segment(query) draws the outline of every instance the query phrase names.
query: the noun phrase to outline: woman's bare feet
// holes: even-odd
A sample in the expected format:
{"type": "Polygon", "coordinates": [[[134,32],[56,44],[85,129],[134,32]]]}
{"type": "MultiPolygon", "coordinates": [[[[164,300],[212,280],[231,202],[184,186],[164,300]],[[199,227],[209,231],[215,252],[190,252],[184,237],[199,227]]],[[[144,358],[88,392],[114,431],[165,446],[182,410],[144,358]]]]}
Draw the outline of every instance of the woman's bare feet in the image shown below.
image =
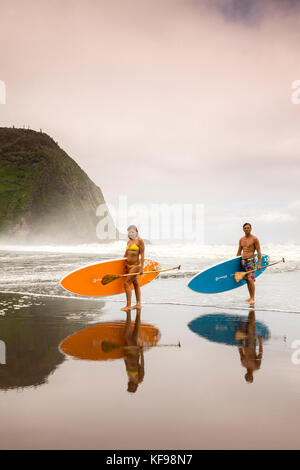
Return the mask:
{"type": "Polygon", "coordinates": [[[249,305],[254,305],[255,301],[254,299],[249,299],[249,305]]]}
{"type": "Polygon", "coordinates": [[[126,307],[121,308],[121,311],[129,311],[134,307],[128,306],[124,306],[126,307]]]}
{"type": "Polygon", "coordinates": [[[140,309],[141,308],[141,304],[139,303],[138,303],[134,306],[130,308],[135,309],[140,309]]]}

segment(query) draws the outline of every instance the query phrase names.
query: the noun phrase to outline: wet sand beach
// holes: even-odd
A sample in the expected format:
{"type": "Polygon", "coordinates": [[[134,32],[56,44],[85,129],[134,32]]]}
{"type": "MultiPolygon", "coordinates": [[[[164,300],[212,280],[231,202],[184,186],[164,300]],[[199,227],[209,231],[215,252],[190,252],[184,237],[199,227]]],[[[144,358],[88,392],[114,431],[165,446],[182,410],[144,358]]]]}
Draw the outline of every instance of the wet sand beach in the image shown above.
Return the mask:
{"type": "MultiPolygon", "coordinates": [[[[124,357],[109,360],[84,360],[64,355],[58,347],[65,338],[85,328],[119,320],[124,321],[126,316],[120,310],[122,299],[97,300],[48,297],[2,293],[0,299],[0,338],[6,344],[6,364],[0,364],[1,449],[277,449],[299,449],[298,417],[300,410],[300,364],[292,363],[292,343],[300,337],[300,314],[271,311],[253,311],[191,306],[146,303],[141,310],[141,322],[159,329],[159,344],[177,344],[179,340],[182,346],[149,347],[144,349],[144,376],[135,393],[127,392],[128,379],[124,357]],[[248,363],[254,369],[252,383],[246,381],[245,376],[248,363]],[[257,337],[255,363],[253,367],[253,334],[257,337]],[[260,334],[262,349],[258,348],[260,334]]],[[[152,282],[157,302],[167,280],[152,282]]],[[[173,279],[167,287],[178,291],[183,279],[173,279]]]]}

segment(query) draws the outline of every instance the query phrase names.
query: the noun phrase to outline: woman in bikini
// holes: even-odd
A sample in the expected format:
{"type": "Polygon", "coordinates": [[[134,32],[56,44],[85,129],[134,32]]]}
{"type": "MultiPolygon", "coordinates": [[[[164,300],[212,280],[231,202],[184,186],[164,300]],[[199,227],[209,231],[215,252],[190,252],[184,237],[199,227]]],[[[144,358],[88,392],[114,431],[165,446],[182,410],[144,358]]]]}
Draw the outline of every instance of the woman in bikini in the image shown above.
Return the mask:
{"type": "Polygon", "coordinates": [[[128,232],[128,240],[124,257],[127,258],[126,269],[126,273],[136,273],[136,276],[129,276],[125,277],[124,286],[125,288],[127,305],[120,310],[128,311],[132,308],[141,308],[141,297],[137,274],[143,274],[144,258],[144,244],[143,240],[139,236],[137,227],[133,225],[130,225],[127,230],[128,232]],[[136,299],[137,304],[133,307],[131,307],[131,298],[132,294],[131,289],[131,283],[133,283],[135,291],[136,299]]]}

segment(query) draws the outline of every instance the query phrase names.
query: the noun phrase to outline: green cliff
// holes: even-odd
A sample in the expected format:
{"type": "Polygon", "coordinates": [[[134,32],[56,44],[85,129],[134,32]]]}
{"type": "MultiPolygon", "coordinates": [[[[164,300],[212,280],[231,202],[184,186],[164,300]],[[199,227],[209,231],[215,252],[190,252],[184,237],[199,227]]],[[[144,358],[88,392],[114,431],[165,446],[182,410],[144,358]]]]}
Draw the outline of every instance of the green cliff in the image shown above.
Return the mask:
{"type": "Polygon", "coordinates": [[[102,218],[96,216],[96,209],[101,204],[105,204],[104,198],[100,188],[95,185],[81,168],[47,134],[26,129],[0,128],[0,240],[20,241],[30,243],[62,243],[99,242],[104,241],[96,237],[96,227],[102,218]]]}

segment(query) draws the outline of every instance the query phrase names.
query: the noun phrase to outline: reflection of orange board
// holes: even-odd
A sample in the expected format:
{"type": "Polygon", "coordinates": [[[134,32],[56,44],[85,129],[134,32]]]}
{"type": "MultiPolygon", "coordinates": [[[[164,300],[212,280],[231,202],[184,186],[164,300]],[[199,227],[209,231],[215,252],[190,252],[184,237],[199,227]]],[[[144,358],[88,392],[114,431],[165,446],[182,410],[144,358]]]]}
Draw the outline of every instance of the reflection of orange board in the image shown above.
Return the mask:
{"type": "MultiPolygon", "coordinates": [[[[76,294],[88,296],[102,296],[118,294],[125,292],[124,285],[124,277],[115,280],[106,285],[101,284],[101,279],[108,274],[125,274],[126,272],[125,266],[127,259],[123,258],[124,259],[111,260],[84,267],[76,270],[67,275],[61,282],[62,287],[71,292],[76,294]]],[[[159,273],[146,274],[138,277],[139,285],[142,286],[153,280],[159,273]]],[[[158,263],[151,260],[145,260],[144,265],[144,272],[161,269],[158,263]]],[[[131,288],[134,288],[132,283],[131,288]]]]}
{"type": "MultiPolygon", "coordinates": [[[[60,345],[60,350],[67,355],[72,356],[78,359],[93,360],[107,360],[118,359],[124,357],[124,349],[125,343],[124,339],[125,325],[125,321],[116,321],[103,323],[95,326],[89,327],[74,334],[65,339],[60,345]],[[109,352],[102,349],[102,342],[108,342],[113,346],[109,352]]],[[[138,338],[140,343],[147,347],[155,346],[160,338],[160,333],[158,329],[151,325],[147,324],[141,324],[139,328],[139,333],[138,338]]],[[[131,334],[134,327],[134,321],[131,326],[131,334]]]]}

